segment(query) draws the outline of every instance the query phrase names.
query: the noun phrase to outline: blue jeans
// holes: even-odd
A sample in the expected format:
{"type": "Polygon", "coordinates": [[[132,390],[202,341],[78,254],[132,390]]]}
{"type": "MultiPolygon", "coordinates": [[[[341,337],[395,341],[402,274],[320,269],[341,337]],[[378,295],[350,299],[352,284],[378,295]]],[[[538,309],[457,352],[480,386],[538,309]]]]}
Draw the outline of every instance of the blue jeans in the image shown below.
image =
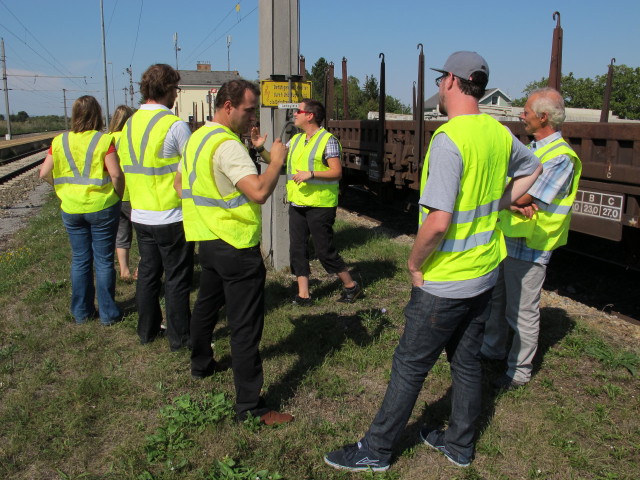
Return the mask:
{"type": "Polygon", "coordinates": [[[71,312],[77,323],[84,323],[95,314],[94,298],[97,292],[100,319],[103,324],[110,324],[120,319],[122,314],[115,302],[115,278],[114,260],[115,240],[118,224],[120,208],[120,201],[112,206],[96,212],[81,214],[70,214],[62,212],[63,223],[68,233],[72,251],[71,280],[72,285],[71,312]],[[95,268],[95,288],[94,286],[93,269],[95,268]]]}
{"type": "Polygon", "coordinates": [[[489,314],[491,289],[473,298],[461,299],[449,299],[432,295],[417,287],[413,287],[410,300],[404,311],[406,320],[405,329],[394,354],[390,381],[381,407],[363,440],[367,447],[376,453],[383,459],[390,460],[393,446],[399,439],[409,419],[416,401],[427,375],[444,349],[450,364],[452,379],[452,406],[449,424],[444,437],[447,449],[461,460],[472,460],[474,449],[475,424],[481,410],[481,366],[479,353],[482,344],[485,322],[489,314]]]}

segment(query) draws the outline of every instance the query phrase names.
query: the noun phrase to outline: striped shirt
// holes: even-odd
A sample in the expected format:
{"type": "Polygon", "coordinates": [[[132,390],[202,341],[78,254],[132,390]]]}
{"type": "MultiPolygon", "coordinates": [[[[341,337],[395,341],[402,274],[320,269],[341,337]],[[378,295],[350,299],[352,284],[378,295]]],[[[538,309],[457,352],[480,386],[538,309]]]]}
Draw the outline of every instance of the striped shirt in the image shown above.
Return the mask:
{"type": "MultiPolygon", "coordinates": [[[[528,192],[538,203],[551,204],[555,198],[563,198],[569,193],[573,177],[574,167],[569,156],[563,154],[546,161],[543,165],[543,171],[528,192]]],[[[509,257],[545,265],[549,263],[552,251],[537,250],[530,248],[526,245],[526,239],[522,237],[509,237],[505,236],[505,240],[509,257]]],[[[533,152],[562,137],[562,133],[558,131],[541,140],[532,142],[529,147],[533,152]]]]}

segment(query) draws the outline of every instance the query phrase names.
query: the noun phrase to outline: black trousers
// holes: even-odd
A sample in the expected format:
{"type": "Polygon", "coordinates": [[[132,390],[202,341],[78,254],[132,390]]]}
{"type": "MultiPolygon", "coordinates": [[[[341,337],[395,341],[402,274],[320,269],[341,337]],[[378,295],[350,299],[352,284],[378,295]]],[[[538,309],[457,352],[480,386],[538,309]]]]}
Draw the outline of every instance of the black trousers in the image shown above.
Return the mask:
{"type": "Polygon", "coordinates": [[[154,340],[160,331],[162,320],[162,313],[159,301],[162,275],[165,274],[165,304],[167,320],[167,333],[170,349],[174,351],[189,346],[189,328],[191,315],[189,297],[193,276],[193,243],[186,242],[182,221],[165,225],[147,225],[134,223],[139,247],[140,259],[136,289],[136,303],[139,317],[138,324],[138,333],[141,343],[148,343],[154,340]]]}
{"type": "Polygon", "coordinates": [[[327,273],[334,274],[346,271],[347,267],[335,248],[333,238],[333,227],[336,215],[336,207],[297,207],[290,204],[289,211],[290,255],[290,265],[292,273],[296,276],[310,276],[309,257],[309,251],[308,244],[310,235],[313,239],[315,251],[322,265],[327,273]]]}
{"type": "Polygon", "coordinates": [[[243,249],[237,249],[222,240],[200,241],[199,258],[202,269],[199,293],[195,304],[191,321],[191,370],[193,375],[200,376],[210,375],[214,368],[213,352],[211,346],[212,334],[218,318],[218,312],[222,306],[226,305],[227,322],[231,332],[230,336],[232,367],[236,392],[236,414],[243,419],[249,412],[256,417],[266,413],[260,394],[263,383],[263,371],[259,348],[264,322],[264,290],[266,273],[259,246],[243,249]]]}

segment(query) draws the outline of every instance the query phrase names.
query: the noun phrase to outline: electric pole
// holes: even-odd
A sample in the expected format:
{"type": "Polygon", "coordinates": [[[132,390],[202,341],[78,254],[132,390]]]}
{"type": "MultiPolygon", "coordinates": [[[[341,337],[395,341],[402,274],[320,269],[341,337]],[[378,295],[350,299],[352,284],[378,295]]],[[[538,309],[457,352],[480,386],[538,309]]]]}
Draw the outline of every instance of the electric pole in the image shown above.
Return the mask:
{"type": "Polygon", "coordinates": [[[1,52],[0,50],[2,65],[2,71],[4,91],[5,101],[6,120],[7,128],[6,140],[11,140],[11,130],[10,113],[9,104],[8,87],[6,69],[6,59],[5,54],[4,41],[2,37],[0,40],[1,52]]]}
{"type": "MultiPolygon", "coordinates": [[[[301,74],[298,61],[300,56],[298,37],[300,0],[259,0],[259,32],[260,66],[259,74],[260,80],[270,80],[272,75],[282,77],[291,81],[293,75],[297,78],[301,74]]],[[[261,245],[266,262],[279,271],[289,265],[289,247],[288,206],[286,202],[286,189],[287,175],[280,174],[277,187],[262,208],[262,240],[261,245]]],[[[261,107],[260,112],[261,131],[269,134],[267,149],[271,147],[273,139],[286,135],[292,125],[287,118],[287,110],[267,107],[261,107]]],[[[281,140],[286,143],[288,137],[281,140]]]]}
{"type": "Polygon", "coordinates": [[[179,70],[178,65],[178,52],[182,50],[181,49],[178,45],[178,34],[176,31],[173,35],[174,47],[175,51],[176,63],[176,70],[179,70]]]}
{"type": "Polygon", "coordinates": [[[134,95],[133,80],[131,64],[126,70],[129,75],[130,82],[129,93],[130,93],[131,107],[134,108],[134,98],[133,100],[134,95]]]}
{"type": "Polygon", "coordinates": [[[228,34],[227,39],[228,58],[228,71],[230,71],[230,48],[232,41],[232,36],[228,34]]]}
{"type": "Polygon", "coordinates": [[[66,89],[63,88],[63,96],[64,114],[65,130],[68,130],[68,122],[67,113],[66,94],[66,89]]]}

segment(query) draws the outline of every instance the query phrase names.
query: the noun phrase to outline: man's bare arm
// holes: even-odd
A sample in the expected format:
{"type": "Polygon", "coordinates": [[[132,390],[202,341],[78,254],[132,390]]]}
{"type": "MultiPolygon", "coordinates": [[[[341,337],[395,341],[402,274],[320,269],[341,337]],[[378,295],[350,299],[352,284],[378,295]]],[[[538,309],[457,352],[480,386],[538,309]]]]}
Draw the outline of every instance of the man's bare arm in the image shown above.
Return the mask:
{"type": "Polygon", "coordinates": [[[408,259],[408,266],[413,286],[420,286],[424,284],[421,268],[425,261],[438,246],[450,225],[452,217],[451,213],[440,210],[431,210],[418,231],[415,241],[408,259]]]}

